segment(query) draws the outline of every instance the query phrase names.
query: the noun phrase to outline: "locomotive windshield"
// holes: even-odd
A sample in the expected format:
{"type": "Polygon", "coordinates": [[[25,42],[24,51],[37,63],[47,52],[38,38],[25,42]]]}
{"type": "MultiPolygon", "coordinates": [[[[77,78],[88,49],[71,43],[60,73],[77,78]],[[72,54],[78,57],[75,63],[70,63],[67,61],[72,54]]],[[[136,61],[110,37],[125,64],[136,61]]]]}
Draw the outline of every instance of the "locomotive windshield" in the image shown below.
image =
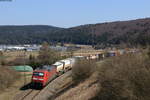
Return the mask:
{"type": "Polygon", "coordinates": [[[40,77],[44,76],[44,73],[40,72],[35,72],[34,71],[33,76],[42,76],[40,77]]]}

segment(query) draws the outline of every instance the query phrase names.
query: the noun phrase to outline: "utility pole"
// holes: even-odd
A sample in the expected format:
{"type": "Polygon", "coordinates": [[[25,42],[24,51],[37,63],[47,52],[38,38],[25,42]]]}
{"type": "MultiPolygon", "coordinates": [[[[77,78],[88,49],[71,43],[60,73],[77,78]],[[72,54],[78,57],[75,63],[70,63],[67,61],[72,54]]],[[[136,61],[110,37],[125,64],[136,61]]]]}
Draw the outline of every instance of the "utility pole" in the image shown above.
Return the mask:
{"type": "Polygon", "coordinates": [[[24,87],[26,84],[26,79],[25,70],[25,66],[26,62],[25,62],[26,50],[24,50],[24,87]]]}

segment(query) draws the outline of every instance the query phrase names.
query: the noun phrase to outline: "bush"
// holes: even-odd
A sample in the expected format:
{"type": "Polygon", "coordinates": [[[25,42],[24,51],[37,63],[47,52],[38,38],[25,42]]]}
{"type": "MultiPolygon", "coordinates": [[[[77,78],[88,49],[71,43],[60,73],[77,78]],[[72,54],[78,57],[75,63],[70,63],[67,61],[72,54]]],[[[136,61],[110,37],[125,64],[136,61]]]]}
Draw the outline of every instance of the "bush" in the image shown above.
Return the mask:
{"type": "Polygon", "coordinates": [[[94,100],[98,99],[99,100],[149,100],[150,96],[150,60],[147,54],[127,54],[129,55],[125,55],[108,59],[104,62],[101,65],[98,70],[99,72],[99,78],[98,76],[99,82],[100,88],[101,88],[94,100]]]}
{"type": "Polygon", "coordinates": [[[75,82],[79,82],[82,81],[90,76],[91,76],[94,71],[96,66],[95,62],[91,61],[83,60],[79,60],[79,62],[78,60],[74,66],[73,65],[72,73],[72,77],[75,82]]]}
{"type": "Polygon", "coordinates": [[[1,70],[0,77],[0,90],[2,90],[10,86],[15,80],[19,78],[19,73],[18,75],[16,71],[15,73],[15,71],[10,69],[7,67],[0,67],[0,72],[1,70]]]}

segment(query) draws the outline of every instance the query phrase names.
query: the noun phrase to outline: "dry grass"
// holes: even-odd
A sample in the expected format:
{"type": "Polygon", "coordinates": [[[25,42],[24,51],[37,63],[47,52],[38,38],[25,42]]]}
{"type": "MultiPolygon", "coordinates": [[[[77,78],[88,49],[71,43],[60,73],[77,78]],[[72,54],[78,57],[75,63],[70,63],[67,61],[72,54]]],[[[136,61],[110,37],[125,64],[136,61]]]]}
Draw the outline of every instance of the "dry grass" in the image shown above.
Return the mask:
{"type": "Polygon", "coordinates": [[[101,88],[97,94],[97,96],[92,100],[149,100],[150,96],[150,60],[147,54],[145,53],[141,53],[139,54],[130,54],[112,58],[109,59],[104,62],[101,65],[98,69],[99,73],[99,78],[98,76],[99,81],[99,85],[101,88]]]}
{"type": "Polygon", "coordinates": [[[7,67],[0,67],[0,72],[1,70],[0,77],[0,90],[2,90],[8,87],[15,81],[16,81],[17,78],[19,78],[19,74],[16,74],[18,73],[12,70],[7,67]]]}
{"type": "Polygon", "coordinates": [[[96,81],[96,79],[93,74],[91,77],[87,79],[83,82],[79,84],[75,87],[68,90],[64,93],[55,99],[56,100],[88,100],[95,96],[95,95],[99,89],[98,84],[94,81],[96,81]]]}
{"type": "MultiPolygon", "coordinates": [[[[0,94],[0,100],[13,100],[14,97],[18,94],[23,92],[23,91],[19,89],[23,86],[24,86],[24,77],[20,77],[20,78],[15,81],[15,82],[11,84],[12,85],[2,91],[0,94]]],[[[30,82],[31,82],[31,76],[27,76],[26,79],[26,84],[30,82]]]]}
{"type": "MultiPolygon", "coordinates": [[[[6,61],[12,61],[16,59],[16,58],[20,58],[24,57],[24,51],[9,51],[7,52],[3,52],[3,55],[6,56],[6,61]]],[[[38,56],[38,52],[26,52],[25,54],[25,58],[29,58],[30,55],[32,55],[36,57],[38,56]]]]}
{"type": "Polygon", "coordinates": [[[71,88],[68,90],[63,94],[56,98],[56,100],[88,100],[95,96],[98,90],[99,90],[98,83],[96,82],[97,74],[98,73],[93,73],[95,72],[96,64],[95,62],[91,61],[83,60],[79,60],[79,62],[78,60],[74,66],[73,65],[72,74],[72,78],[74,83],[76,83],[75,87],[71,88]]]}
{"type": "Polygon", "coordinates": [[[3,52],[3,59],[0,59],[2,61],[0,61],[2,65],[7,66],[12,66],[19,65],[30,64],[30,59],[29,59],[32,54],[33,57],[37,57],[38,56],[38,52],[34,51],[32,52],[18,51],[5,51],[7,52],[3,52]]]}
{"type": "Polygon", "coordinates": [[[85,79],[91,76],[95,70],[96,66],[95,62],[91,61],[84,60],[80,60],[78,61],[77,61],[72,70],[72,75],[73,81],[77,82],[84,81],[84,79],[85,79]]]}

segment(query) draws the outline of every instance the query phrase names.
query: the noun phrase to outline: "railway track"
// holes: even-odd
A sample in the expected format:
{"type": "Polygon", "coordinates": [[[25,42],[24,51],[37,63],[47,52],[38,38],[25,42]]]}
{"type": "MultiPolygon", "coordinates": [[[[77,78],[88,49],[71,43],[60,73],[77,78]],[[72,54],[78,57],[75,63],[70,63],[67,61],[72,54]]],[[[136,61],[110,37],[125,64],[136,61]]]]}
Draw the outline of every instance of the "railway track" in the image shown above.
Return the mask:
{"type": "Polygon", "coordinates": [[[20,100],[34,100],[35,97],[39,94],[41,90],[32,90],[31,92],[22,99],[20,100]]]}
{"type": "MultiPolygon", "coordinates": [[[[47,86],[40,90],[33,89],[29,89],[25,90],[18,94],[17,94],[13,100],[36,100],[36,97],[42,94],[43,96],[43,92],[46,91],[49,86],[48,85],[52,83],[51,82],[53,83],[53,80],[55,80],[59,79],[58,83],[57,80],[56,82],[57,84],[54,85],[60,86],[62,82],[61,83],[60,78],[63,76],[61,76],[56,78],[54,77],[52,78],[49,83],[47,86]]],[[[50,92],[54,95],[59,93],[57,92],[60,92],[59,88],[58,90],[53,89],[55,90],[53,90],[51,88],[50,92]]],[[[68,85],[71,85],[69,83],[66,85],[62,86],[62,88],[64,88],[68,85]]]]}
{"type": "Polygon", "coordinates": [[[34,100],[35,97],[39,94],[41,90],[38,90],[31,89],[24,91],[16,96],[14,99],[15,100],[34,100]]]}
{"type": "Polygon", "coordinates": [[[72,78],[70,77],[71,75],[71,71],[70,71],[68,72],[67,72],[63,75],[62,75],[51,82],[46,86],[48,87],[43,88],[45,89],[41,91],[38,96],[35,97],[34,100],[53,100],[64,91],[69,87],[72,86],[73,82],[72,84],[72,78]]]}
{"type": "Polygon", "coordinates": [[[74,85],[74,84],[75,83],[71,82],[69,83],[68,83],[62,86],[61,88],[54,92],[50,91],[53,95],[49,97],[49,100],[53,100],[60,95],[65,91],[74,85]]]}

